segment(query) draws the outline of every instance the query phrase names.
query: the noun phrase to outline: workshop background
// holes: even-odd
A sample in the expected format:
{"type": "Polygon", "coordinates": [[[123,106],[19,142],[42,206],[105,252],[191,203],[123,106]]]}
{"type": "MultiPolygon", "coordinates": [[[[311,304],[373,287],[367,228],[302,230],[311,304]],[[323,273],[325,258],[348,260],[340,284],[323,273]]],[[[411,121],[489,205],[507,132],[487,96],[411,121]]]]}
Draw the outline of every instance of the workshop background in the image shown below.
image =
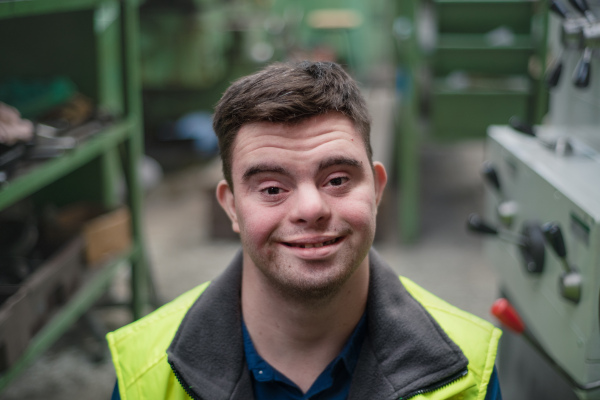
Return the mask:
{"type": "Polygon", "coordinates": [[[599,399],[600,382],[599,284],[600,214],[600,82],[592,76],[600,48],[599,1],[572,0],[568,6],[553,0],[252,0],[0,0],[0,247],[0,399],[109,399],[116,379],[104,336],[221,272],[240,246],[213,194],[221,175],[216,138],[212,129],[212,108],[231,81],[276,61],[308,59],[340,62],[360,83],[373,117],[372,136],[375,158],[385,163],[390,179],[379,213],[375,247],[398,273],[407,276],[449,302],[501,326],[491,309],[507,324],[498,364],[505,399],[599,399]],[[511,303],[493,303],[503,295],[511,303]]]}

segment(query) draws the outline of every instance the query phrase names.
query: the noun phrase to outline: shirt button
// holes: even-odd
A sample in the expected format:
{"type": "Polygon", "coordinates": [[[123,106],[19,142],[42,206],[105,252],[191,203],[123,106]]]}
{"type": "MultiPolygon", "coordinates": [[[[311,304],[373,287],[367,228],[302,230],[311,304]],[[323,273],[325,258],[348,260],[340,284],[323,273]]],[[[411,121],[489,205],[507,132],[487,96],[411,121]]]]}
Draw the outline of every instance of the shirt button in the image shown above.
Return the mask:
{"type": "Polygon", "coordinates": [[[261,370],[258,371],[259,374],[263,374],[263,371],[261,370]]]}

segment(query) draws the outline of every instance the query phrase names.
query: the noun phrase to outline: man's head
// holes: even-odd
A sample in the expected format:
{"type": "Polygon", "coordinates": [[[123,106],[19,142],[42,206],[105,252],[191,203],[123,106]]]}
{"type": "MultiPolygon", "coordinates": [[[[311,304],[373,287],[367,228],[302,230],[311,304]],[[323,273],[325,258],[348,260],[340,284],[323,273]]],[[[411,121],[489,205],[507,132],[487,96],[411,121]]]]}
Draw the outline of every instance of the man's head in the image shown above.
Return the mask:
{"type": "Polygon", "coordinates": [[[373,160],[370,142],[370,119],[366,104],[355,81],[338,64],[327,62],[304,62],[290,64],[274,64],[252,75],[240,79],[233,83],[224,94],[215,109],[213,126],[218,137],[222,160],[224,177],[233,191],[233,184],[231,176],[232,160],[232,151],[238,131],[243,125],[255,122],[267,122],[291,124],[297,124],[315,116],[322,115],[332,111],[337,111],[350,119],[363,140],[369,161],[373,160]]]}
{"type": "Polygon", "coordinates": [[[368,252],[373,241],[377,208],[387,180],[385,169],[381,163],[373,162],[369,143],[369,117],[363,100],[355,83],[338,65],[327,63],[304,63],[293,66],[276,65],[233,84],[219,104],[214,123],[220,140],[226,178],[217,185],[217,198],[232,222],[232,229],[240,234],[244,255],[244,283],[250,285],[305,300],[329,299],[344,288],[366,292],[368,277],[368,252]]]}

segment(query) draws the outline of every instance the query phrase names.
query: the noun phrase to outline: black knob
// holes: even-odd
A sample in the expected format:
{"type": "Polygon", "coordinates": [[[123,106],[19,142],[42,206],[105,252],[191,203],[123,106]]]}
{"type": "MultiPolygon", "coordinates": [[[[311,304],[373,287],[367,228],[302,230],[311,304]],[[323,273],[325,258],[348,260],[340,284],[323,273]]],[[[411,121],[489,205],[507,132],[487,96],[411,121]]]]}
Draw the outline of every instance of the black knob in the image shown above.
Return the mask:
{"type": "Polygon", "coordinates": [[[589,86],[591,74],[591,66],[592,50],[586,46],[582,57],[579,61],[574,71],[573,80],[575,86],[581,88],[585,88],[589,86]]]}
{"type": "Polygon", "coordinates": [[[562,71],[563,65],[561,60],[557,60],[553,65],[551,65],[546,73],[546,84],[548,88],[553,88],[557,86],[559,82],[562,71]]]}
{"type": "Polygon", "coordinates": [[[498,235],[498,230],[490,225],[484,222],[479,215],[473,213],[468,216],[467,223],[467,229],[474,232],[491,235],[498,235]]]}
{"type": "Polygon", "coordinates": [[[520,251],[523,259],[525,270],[530,273],[537,274],[543,272],[545,264],[545,249],[544,236],[538,222],[533,220],[524,221],[521,233],[524,239],[523,244],[519,246],[520,251]]]}
{"type": "Polygon", "coordinates": [[[564,240],[560,226],[556,223],[552,222],[553,223],[547,223],[542,226],[542,232],[543,232],[547,242],[549,243],[558,257],[562,259],[566,259],[567,253],[565,244],[564,240]]]}
{"type": "Polygon", "coordinates": [[[564,19],[568,18],[569,12],[566,6],[561,1],[557,0],[552,0],[550,4],[550,10],[552,11],[560,17],[564,19]]]}
{"type": "Polygon", "coordinates": [[[492,163],[488,162],[484,162],[482,166],[481,173],[484,178],[484,180],[490,184],[499,192],[501,191],[501,186],[499,178],[496,170],[492,163]]]}
{"type": "Polygon", "coordinates": [[[530,136],[536,136],[536,134],[533,126],[521,120],[518,117],[514,116],[509,119],[509,125],[514,129],[522,133],[526,134],[530,136]]]}

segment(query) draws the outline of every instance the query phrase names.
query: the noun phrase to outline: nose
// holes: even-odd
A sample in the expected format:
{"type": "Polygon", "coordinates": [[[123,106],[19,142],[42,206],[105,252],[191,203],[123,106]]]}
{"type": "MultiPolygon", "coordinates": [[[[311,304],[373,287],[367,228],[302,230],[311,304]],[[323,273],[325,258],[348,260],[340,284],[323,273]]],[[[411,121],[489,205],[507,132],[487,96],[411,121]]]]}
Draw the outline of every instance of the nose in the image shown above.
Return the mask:
{"type": "Polygon", "coordinates": [[[328,220],[331,215],[331,208],[323,194],[314,185],[308,184],[297,186],[295,196],[295,200],[290,211],[292,222],[307,225],[321,223],[328,220]]]}

